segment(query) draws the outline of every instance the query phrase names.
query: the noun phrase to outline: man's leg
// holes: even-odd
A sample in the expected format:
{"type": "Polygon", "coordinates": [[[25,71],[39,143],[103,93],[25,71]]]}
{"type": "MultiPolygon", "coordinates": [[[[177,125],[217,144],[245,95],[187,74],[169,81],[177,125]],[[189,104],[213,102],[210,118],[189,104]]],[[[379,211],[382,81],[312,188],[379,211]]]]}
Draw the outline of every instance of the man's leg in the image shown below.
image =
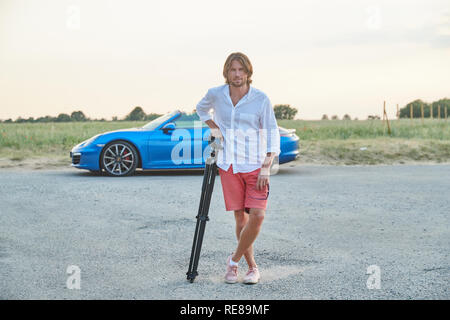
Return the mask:
{"type": "MultiPolygon", "coordinates": [[[[243,229],[248,222],[249,220],[249,216],[244,211],[244,209],[240,210],[236,210],[234,211],[236,222],[236,234],[238,242],[240,240],[240,236],[243,229]]],[[[244,252],[244,256],[247,263],[249,267],[256,267],[256,263],[254,259],[253,249],[253,245],[249,245],[251,246],[244,252]]]]}
{"type": "Polygon", "coordinates": [[[260,231],[264,218],[265,214],[265,210],[261,209],[251,208],[249,216],[248,221],[242,229],[241,233],[240,233],[238,246],[232,257],[232,261],[238,262],[245,253],[252,245],[260,231]]]}

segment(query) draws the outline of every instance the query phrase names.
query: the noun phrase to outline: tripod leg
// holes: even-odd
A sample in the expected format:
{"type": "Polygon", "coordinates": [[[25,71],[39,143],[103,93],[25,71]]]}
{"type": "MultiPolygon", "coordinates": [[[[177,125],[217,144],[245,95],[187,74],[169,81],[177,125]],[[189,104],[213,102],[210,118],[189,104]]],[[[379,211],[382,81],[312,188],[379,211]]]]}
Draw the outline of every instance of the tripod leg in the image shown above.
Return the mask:
{"type": "Polygon", "coordinates": [[[188,272],[186,273],[187,275],[187,280],[190,280],[192,283],[198,273],[196,271],[194,274],[193,270],[194,258],[197,246],[199,230],[200,226],[201,219],[197,219],[195,232],[194,235],[193,245],[192,247],[190,260],[188,272]]]}
{"type": "Polygon", "coordinates": [[[214,162],[212,165],[207,164],[205,168],[201,199],[199,207],[199,212],[197,217],[197,221],[190,261],[189,269],[187,273],[187,279],[192,283],[198,274],[197,270],[203,239],[206,223],[209,219],[208,214],[212,192],[213,190],[216,172],[216,166],[214,162]]]}
{"type": "Polygon", "coordinates": [[[194,268],[194,262],[196,255],[198,240],[200,226],[201,222],[200,218],[203,210],[204,200],[206,193],[209,172],[208,174],[209,167],[205,165],[204,175],[202,185],[202,189],[198,213],[196,218],[197,218],[196,226],[191,253],[189,268],[187,273],[187,280],[193,281],[198,274],[194,268]]]}

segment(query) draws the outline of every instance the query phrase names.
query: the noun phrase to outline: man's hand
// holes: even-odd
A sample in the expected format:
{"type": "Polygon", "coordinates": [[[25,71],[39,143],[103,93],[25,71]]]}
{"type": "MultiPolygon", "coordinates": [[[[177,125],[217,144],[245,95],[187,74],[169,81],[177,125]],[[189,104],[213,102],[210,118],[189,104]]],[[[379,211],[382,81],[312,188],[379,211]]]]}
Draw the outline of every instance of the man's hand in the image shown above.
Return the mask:
{"type": "Polygon", "coordinates": [[[265,186],[269,184],[270,168],[272,164],[275,155],[276,154],[268,152],[267,154],[260,171],[258,177],[257,183],[256,186],[257,190],[262,190],[266,187],[265,186]]]}
{"type": "Polygon", "coordinates": [[[222,134],[219,128],[211,128],[211,136],[218,140],[222,143],[224,139],[222,134]]]}
{"type": "Polygon", "coordinates": [[[210,127],[211,136],[215,138],[215,139],[219,139],[222,144],[224,139],[224,138],[219,128],[216,123],[212,120],[211,119],[204,122],[210,127]]]}
{"type": "Polygon", "coordinates": [[[256,185],[256,189],[259,191],[264,190],[265,186],[269,184],[269,175],[266,175],[262,174],[262,170],[261,170],[258,176],[256,185]]]}

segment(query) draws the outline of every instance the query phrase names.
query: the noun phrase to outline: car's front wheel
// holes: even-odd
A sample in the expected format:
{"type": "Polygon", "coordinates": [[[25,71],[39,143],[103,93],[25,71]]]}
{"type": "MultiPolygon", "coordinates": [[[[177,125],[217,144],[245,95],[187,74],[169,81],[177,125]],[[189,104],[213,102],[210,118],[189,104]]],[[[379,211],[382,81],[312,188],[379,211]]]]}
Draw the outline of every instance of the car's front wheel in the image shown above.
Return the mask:
{"type": "Polygon", "coordinates": [[[111,176],[124,176],[133,174],[135,172],[138,162],[138,155],[136,150],[134,146],[129,143],[125,141],[114,141],[105,146],[102,152],[101,157],[101,165],[107,174],[111,176]]]}

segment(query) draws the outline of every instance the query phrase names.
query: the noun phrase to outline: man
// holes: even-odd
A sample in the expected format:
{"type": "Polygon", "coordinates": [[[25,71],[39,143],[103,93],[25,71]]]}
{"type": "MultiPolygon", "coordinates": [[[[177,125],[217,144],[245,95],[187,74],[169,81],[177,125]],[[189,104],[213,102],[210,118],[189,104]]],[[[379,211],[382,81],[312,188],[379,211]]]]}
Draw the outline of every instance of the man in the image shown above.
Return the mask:
{"type": "Polygon", "coordinates": [[[201,120],[205,122],[211,129],[211,135],[222,141],[223,149],[218,152],[217,159],[225,203],[226,211],[234,211],[238,244],[234,252],[228,258],[225,279],[226,283],[236,283],[238,278],[237,272],[240,259],[244,256],[249,268],[244,278],[244,283],[251,284],[257,283],[261,277],[254,257],[253,244],[260,231],[265,214],[269,192],[269,173],[274,157],[280,154],[280,137],[277,124],[271,103],[267,96],[261,91],[251,86],[252,80],[253,68],[247,56],[239,51],[229,55],[224,65],[223,74],[227,84],[209,89],[205,97],[198,103],[196,110],[201,120]],[[213,111],[213,116],[208,112],[213,111]]]}

